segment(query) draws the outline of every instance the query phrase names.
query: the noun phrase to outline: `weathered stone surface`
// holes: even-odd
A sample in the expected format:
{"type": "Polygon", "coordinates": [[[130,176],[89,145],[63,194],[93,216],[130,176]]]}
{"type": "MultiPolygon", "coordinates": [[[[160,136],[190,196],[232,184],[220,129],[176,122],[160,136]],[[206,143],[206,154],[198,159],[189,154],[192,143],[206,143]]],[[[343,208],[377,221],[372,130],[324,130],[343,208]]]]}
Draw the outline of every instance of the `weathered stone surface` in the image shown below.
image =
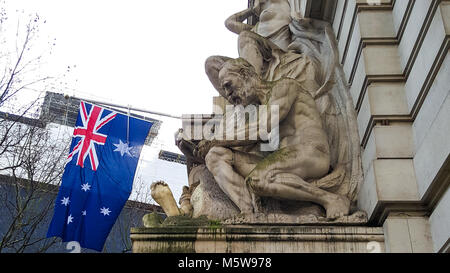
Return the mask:
{"type": "Polygon", "coordinates": [[[181,214],[181,212],[177,205],[169,186],[163,181],[160,181],[152,183],[151,188],[151,195],[154,200],[162,207],[167,216],[176,216],[181,214]]]}
{"type": "MultiPolygon", "coordinates": [[[[215,139],[185,139],[185,135],[175,137],[178,145],[191,163],[188,169],[201,178],[189,179],[189,189],[184,190],[183,206],[190,211],[187,201],[191,201],[193,218],[204,215],[211,219],[227,219],[240,213],[245,214],[260,213],[274,216],[278,219],[296,223],[304,222],[311,223],[309,215],[319,218],[336,219],[353,213],[362,176],[359,139],[357,128],[356,113],[353,108],[350,94],[337,58],[337,50],[330,24],[303,17],[297,2],[285,0],[269,1],[255,1],[253,6],[229,17],[226,21],[227,28],[238,35],[239,59],[212,55],[205,63],[206,72],[212,84],[222,97],[222,102],[215,98],[217,111],[228,103],[238,107],[257,106],[271,110],[273,106],[277,107],[279,119],[260,116],[258,121],[246,121],[249,128],[256,128],[263,123],[270,127],[270,140],[277,139],[276,143],[270,142],[271,148],[260,131],[257,139],[240,139],[238,132],[231,138],[223,139],[223,127],[214,128],[215,139]],[[256,14],[260,21],[255,26],[243,23],[245,19],[256,14]],[[204,163],[207,170],[200,171],[192,166],[204,163]],[[192,180],[203,180],[199,184],[192,180]]],[[[226,119],[235,116],[226,114],[220,117],[222,125],[227,124],[226,119]]]]}
{"type": "Polygon", "coordinates": [[[200,182],[193,192],[191,198],[191,203],[193,207],[193,217],[206,216],[210,219],[214,219],[221,220],[229,218],[235,215],[239,214],[239,209],[234,204],[223,192],[215,181],[214,178],[205,165],[195,166],[195,170],[191,172],[192,179],[200,182]]]}
{"type": "Polygon", "coordinates": [[[167,217],[162,224],[162,226],[174,226],[181,227],[188,226],[186,227],[205,226],[209,226],[209,224],[213,222],[209,220],[204,216],[202,216],[197,218],[193,218],[189,216],[185,216],[184,215],[180,216],[177,216],[167,217]]]}
{"type": "Polygon", "coordinates": [[[391,37],[395,37],[396,33],[394,32],[393,21],[393,16],[391,11],[387,10],[363,10],[358,14],[359,22],[359,26],[361,33],[361,38],[368,38],[391,37]]]}
{"type": "Polygon", "coordinates": [[[194,208],[194,213],[193,217],[205,216],[209,219],[216,220],[221,220],[225,224],[265,224],[263,223],[277,224],[281,223],[286,224],[307,224],[342,225],[361,225],[367,223],[367,215],[363,212],[356,212],[351,215],[332,220],[326,218],[323,209],[318,206],[308,202],[283,201],[267,198],[262,201],[264,209],[264,213],[253,214],[249,215],[241,215],[238,209],[218,186],[208,169],[203,165],[194,167],[190,177],[190,181],[199,181],[191,198],[191,202],[194,208]]]}
{"type": "Polygon", "coordinates": [[[419,198],[416,179],[414,173],[414,166],[411,159],[382,159],[372,161],[366,174],[364,182],[359,193],[360,196],[358,206],[368,213],[370,219],[375,212],[378,205],[383,202],[396,202],[400,203],[405,201],[416,202],[420,200],[419,198]]]}
{"type": "Polygon", "coordinates": [[[402,214],[393,214],[388,216],[384,224],[386,247],[387,251],[391,253],[428,253],[433,251],[433,245],[428,217],[419,216],[412,214],[400,213],[402,214]]]}
{"type": "Polygon", "coordinates": [[[322,225],[326,226],[333,225],[349,225],[353,226],[358,225],[363,225],[367,224],[367,213],[359,211],[351,215],[342,217],[332,220],[322,216],[318,216],[314,214],[304,215],[275,214],[276,213],[262,214],[238,215],[222,222],[225,224],[270,224],[275,225],[280,224],[284,225],[287,224],[318,225],[322,225]]]}
{"type": "Polygon", "coordinates": [[[161,216],[154,212],[152,213],[151,213],[144,215],[142,219],[144,227],[149,228],[162,226],[163,220],[161,216]]]}
{"type": "Polygon", "coordinates": [[[384,237],[382,228],[346,226],[345,227],[333,226],[326,227],[308,226],[234,226],[228,226],[182,227],[146,228],[135,228],[131,230],[131,238],[133,242],[133,253],[140,253],[256,253],[353,253],[384,252],[384,237]]]}

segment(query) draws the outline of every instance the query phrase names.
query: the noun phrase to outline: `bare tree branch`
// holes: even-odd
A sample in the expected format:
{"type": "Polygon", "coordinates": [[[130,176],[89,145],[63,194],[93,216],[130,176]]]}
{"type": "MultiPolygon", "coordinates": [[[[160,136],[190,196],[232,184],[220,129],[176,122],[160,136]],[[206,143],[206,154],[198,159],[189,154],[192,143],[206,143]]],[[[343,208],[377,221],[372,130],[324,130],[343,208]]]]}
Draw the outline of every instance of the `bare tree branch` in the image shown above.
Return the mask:
{"type": "MultiPolygon", "coordinates": [[[[21,122],[29,116],[37,116],[37,108],[42,99],[41,95],[25,104],[17,96],[29,90],[36,90],[38,95],[44,93],[47,86],[57,85],[56,78],[46,75],[40,76],[42,55],[35,56],[32,50],[38,35],[40,20],[39,15],[32,15],[25,25],[21,25],[22,18],[17,19],[17,26],[14,39],[4,38],[5,32],[3,25],[7,20],[6,12],[2,5],[5,2],[0,0],[0,66],[0,71],[4,72],[0,77],[0,108],[14,109],[11,113],[3,113],[0,117],[0,175],[9,178],[1,182],[0,192],[1,204],[8,213],[8,219],[2,219],[3,228],[0,232],[0,252],[8,251],[25,252],[32,247],[35,252],[45,252],[57,241],[38,234],[39,229],[48,217],[54,206],[54,190],[59,185],[64,168],[64,156],[70,143],[70,138],[52,139],[50,130],[37,124],[25,124],[21,122]],[[10,45],[6,43],[15,43],[10,45]]],[[[40,121],[44,123],[51,121],[49,116],[40,121]]]]}

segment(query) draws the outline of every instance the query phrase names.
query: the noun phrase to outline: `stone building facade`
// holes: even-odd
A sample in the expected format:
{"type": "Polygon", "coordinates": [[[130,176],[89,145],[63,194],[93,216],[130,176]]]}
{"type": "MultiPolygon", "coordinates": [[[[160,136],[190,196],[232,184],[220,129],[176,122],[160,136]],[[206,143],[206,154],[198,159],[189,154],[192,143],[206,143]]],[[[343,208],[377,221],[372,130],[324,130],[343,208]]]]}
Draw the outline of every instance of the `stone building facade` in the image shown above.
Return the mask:
{"type": "MultiPolygon", "coordinates": [[[[337,78],[343,78],[350,92],[352,103],[357,115],[357,123],[361,152],[361,163],[364,176],[358,191],[358,209],[367,212],[368,221],[355,226],[338,224],[293,225],[285,229],[270,225],[252,226],[252,222],[246,226],[224,226],[211,233],[211,227],[187,230],[175,230],[170,233],[161,232],[160,227],[149,227],[132,230],[133,252],[171,252],[174,240],[187,252],[370,252],[372,246],[379,246],[376,252],[398,252],[409,253],[450,252],[450,158],[450,57],[449,53],[450,15],[450,1],[446,0],[289,0],[290,6],[295,5],[295,14],[300,13],[303,17],[328,21],[333,28],[341,71],[337,78]]],[[[227,103],[223,97],[216,97],[213,101],[215,112],[224,108],[227,103]]],[[[248,20],[248,24],[256,24],[256,16],[248,20]]],[[[249,7],[253,7],[253,0],[248,0],[249,7]]]]}
{"type": "Polygon", "coordinates": [[[368,213],[370,225],[384,227],[386,252],[450,252],[450,157],[450,56],[449,52],[450,18],[450,1],[430,0],[386,0],[376,1],[356,0],[316,1],[304,1],[300,4],[304,15],[328,20],[332,24],[338,44],[339,56],[358,116],[358,123],[362,152],[362,162],[364,173],[364,181],[359,192],[359,207],[368,213]]]}

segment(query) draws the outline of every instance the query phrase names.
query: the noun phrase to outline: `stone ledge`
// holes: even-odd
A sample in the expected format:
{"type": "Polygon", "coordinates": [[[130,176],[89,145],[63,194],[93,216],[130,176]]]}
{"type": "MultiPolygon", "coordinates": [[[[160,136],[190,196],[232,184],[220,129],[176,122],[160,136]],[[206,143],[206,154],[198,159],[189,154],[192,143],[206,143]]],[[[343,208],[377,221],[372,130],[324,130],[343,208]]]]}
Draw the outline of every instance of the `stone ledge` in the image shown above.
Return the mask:
{"type": "Polygon", "coordinates": [[[343,216],[333,220],[328,219],[325,217],[313,215],[301,215],[297,216],[293,215],[272,213],[266,214],[238,215],[222,221],[223,224],[234,225],[269,225],[276,226],[280,225],[282,226],[291,225],[296,226],[300,225],[305,226],[309,225],[310,226],[362,226],[366,225],[368,221],[366,212],[358,211],[347,216],[343,216]]]}
{"type": "MultiPolygon", "coordinates": [[[[348,31],[345,36],[347,37],[340,37],[338,39],[344,38],[343,43],[339,48],[342,53],[340,61],[343,65],[346,61],[347,55],[350,45],[354,30],[358,15],[361,11],[380,10],[392,10],[395,2],[392,0],[382,0],[380,5],[369,5],[366,0],[354,0],[350,2],[352,3],[346,2],[345,12],[349,12],[349,16],[350,24],[347,25],[348,31]]],[[[341,28],[339,31],[339,36],[341,36],[341,28]]],[[[346,17],[347,15],[343,16],[346,17]]]]}
{"type": "Polygon", "coordinates": [[[379,227],[343,226],[330,226],[326,227],[310,226],[232,225],[227,226],[183,227],[178,226],[159,228],[131,228],[131,237],[134,253],[167,253],[171,252],[182,253],[366,253],[374,250],[373,245],[381,252],[385,252],[383,228],[379,227]]]}

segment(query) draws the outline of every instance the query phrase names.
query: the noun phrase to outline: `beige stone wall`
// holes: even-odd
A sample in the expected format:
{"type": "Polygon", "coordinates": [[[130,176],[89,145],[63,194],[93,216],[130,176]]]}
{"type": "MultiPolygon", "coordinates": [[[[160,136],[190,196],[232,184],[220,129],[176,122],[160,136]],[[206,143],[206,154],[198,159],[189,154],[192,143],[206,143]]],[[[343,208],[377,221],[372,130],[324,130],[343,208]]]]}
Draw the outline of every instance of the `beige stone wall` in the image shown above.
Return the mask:
{"type": "Polygon", "coordinates": [[[365,0],[337,0],[332,24],[338,43],[340,58],[358,116],[358,123],[362,149],[362,161],[364,172],[364,181],[359,194],[359,206],[368,212],[371,224],[384,227],[387,252],[431,252],[448,251],[450,240],[450,196],[448,189],[450,182],[450,54],[450,1],[426,0],[382,0],[379,5],[370,5],[365,0]]]}

